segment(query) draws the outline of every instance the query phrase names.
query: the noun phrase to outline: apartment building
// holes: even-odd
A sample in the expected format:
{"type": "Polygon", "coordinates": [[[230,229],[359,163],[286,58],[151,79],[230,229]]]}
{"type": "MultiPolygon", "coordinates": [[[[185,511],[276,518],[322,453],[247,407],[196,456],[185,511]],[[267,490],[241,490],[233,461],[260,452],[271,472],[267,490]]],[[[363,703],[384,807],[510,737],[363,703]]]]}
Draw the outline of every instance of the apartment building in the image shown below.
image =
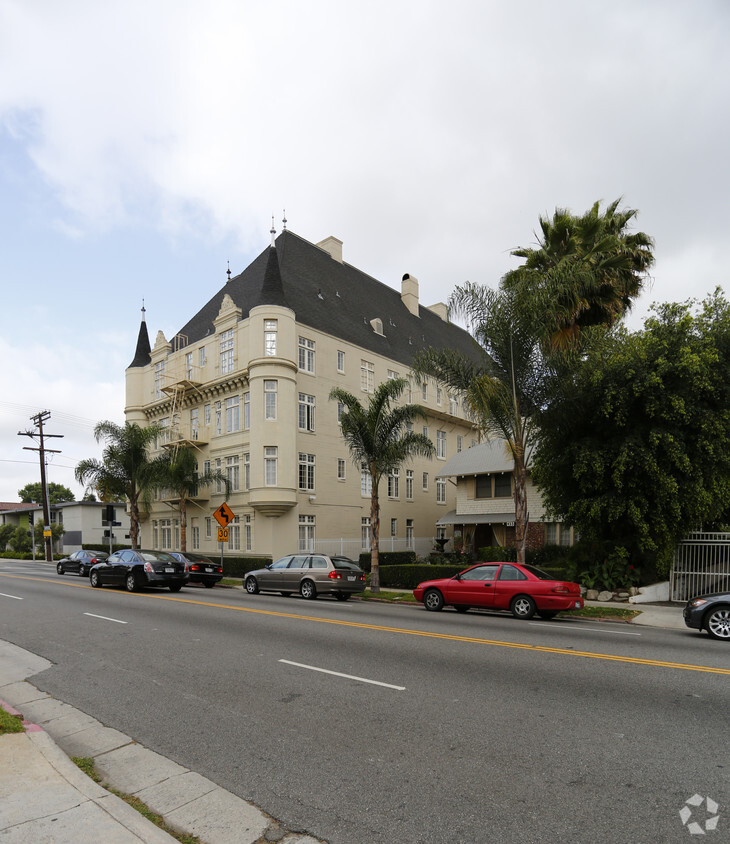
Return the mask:
{"type": "MultiPolygon", "coordinates": [[[[187,548],[215,555],[221,552],[213,513],[225,500],[235,515],[223,553],[279,556],[306,548],[356,555],[369,548],[370,477],[353,463],[338,424],[340,408],[328,398],[332,387],[344,388],[366,401],[377,385],[388,378],[408,377],[415,352],[428,346],[451,347],[473,356],[476,347],[468,333],[448,320],[446,305],[421,306],[417,279],[406,272],[398,290],[343,261],[342,242],[332,236],[315,245],[285,229],[241,274],[230,278],[171,339],[158,332],[152,346],[143,313],[135,356],[126,373],[126,419],[141,425],[157,423],[165,430],[156,448],[194,447],[199,453],[198,469],[226,472],[232,492],[226,497],[223,485],[202,486],[188,510],[187,548]]],[[[476,431],[466,415],[460,398],[432,381],[420,385],[414,379],[402,400],[421,404],[428,412],[428,421],[418,423],[434,443],[437,456],[404,464],[381,484],[381,548],[431,550],[422,546],[450,529],[436,526],[439,518],[455,507],[455,486],[438,472],[452,455],[476,441],[476,431]]],[[[142,546],[171,549],[179,546],[179,501],[159,497],[142,526],[142,546]]]]}

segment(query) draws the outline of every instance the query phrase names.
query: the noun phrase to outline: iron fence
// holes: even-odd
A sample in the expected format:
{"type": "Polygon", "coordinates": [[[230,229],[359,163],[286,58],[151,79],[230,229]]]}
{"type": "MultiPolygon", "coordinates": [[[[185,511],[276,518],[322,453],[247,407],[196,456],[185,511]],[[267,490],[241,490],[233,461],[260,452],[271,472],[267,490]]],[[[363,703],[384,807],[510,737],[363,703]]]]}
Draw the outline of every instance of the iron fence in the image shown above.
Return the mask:
{"type": "Polygon", "coordinates": [[[676,547],[670,579],[670,600],[684,602],[697,595],[721,591],[730,590],[730,533],[711,533],[697,532],[691,534],[676,547]]]}

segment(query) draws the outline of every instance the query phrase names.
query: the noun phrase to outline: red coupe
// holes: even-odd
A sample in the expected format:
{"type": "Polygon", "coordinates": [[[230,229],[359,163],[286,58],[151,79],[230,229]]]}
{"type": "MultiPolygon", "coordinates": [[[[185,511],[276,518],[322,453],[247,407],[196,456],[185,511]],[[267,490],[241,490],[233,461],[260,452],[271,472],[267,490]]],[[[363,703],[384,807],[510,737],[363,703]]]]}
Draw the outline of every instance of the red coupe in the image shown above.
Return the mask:
{"type": "Polygon", "coordinates": [[[511,611],[516,619],[531,619],[536,612],[542,619],[551,619],[561,611],[583,608],[584,604],[579,584],[565,581],[555,580],[551,575],[532,565],[513,563],[480,563],[450,578],[421,582],[414,590],[415,599],[424,603],[426,610],[439,611],[448,604],[461,613],[473,607],[511,611]]]}

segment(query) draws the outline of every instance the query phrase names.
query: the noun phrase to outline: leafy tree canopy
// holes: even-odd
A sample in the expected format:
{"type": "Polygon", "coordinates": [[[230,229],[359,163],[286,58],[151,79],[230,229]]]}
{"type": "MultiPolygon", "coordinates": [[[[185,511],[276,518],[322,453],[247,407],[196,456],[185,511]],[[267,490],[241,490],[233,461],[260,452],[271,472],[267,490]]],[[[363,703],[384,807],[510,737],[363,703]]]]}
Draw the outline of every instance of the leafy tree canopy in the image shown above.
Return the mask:
{"type": "MultiPolygon", "coordinates": [[[[74,493],[66,487],[60,484],[51,482],[47,484],[49,500],[49,504],[56,504],[66,501],[75,501],[74,493]]],[[[29,483],[18,492],[21,502],[35,502],[42,505],[43,499],[42,489],[40,481],[33,483],[29,483]]]]}
{"type": "Polygon", "coordinates": [[[586,353],[582,365],[574,371],[571,388],[558,395],[540,414],[540,437],[535,457],[533,475],[552,513],[577,528],[584,539],[610,539],[629,552],[632,562],[639,565],[655,564],[659,571],[667,572],[676,543],[693,529],[723,517],[730,492],[730,306],[719,290],[699,307],[693,302],[655,306],[642,331],[615,330],[586,353]]]}

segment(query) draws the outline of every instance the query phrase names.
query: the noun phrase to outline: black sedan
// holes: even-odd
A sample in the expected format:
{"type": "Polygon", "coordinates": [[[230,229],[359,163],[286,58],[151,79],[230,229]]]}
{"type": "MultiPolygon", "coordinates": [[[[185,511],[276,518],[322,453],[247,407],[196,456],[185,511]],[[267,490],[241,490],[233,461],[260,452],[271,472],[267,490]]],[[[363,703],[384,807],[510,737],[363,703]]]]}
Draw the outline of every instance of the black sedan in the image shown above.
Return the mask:
{"type": "Polygon", "coordinates": [[[108,558],[109,554],[105,552],[101,551],[86,550],[82,549],[59,561],[56,566],[58,575],[63,575],[67,573],[75,573],[83,577],[88,576],[91,567],[97,563],[103,561],[108,558]]]}
{"type": "Polygon", "coordinates": [[[172,557],[169,553],[151,550],[131,550],[127,549],[110,555],[106,560],[93,566],[90,572],[90,582],[92,587],[99,588],[105,585],[125,586],[128,591],[134,592],[143,587],[167,587],[173,592],[179,592],[188,577],[184,564],[172,557]]]}
{"type": "Polygon", "coordinates": [[[200,583],[207,588],[211,588],[223,578],[223,568],[219,563],[215,563],[209,558],[203,555],[190,552],[170,552],[175,559],[185,564],[189,578],[188,583],[200,583]]]}
{"type": "Polygon", "coordinates": [[[711,638],[730,642],[730,591],[724,592],[702,595],[690,599],[685,606],[683,612],[684,621],[688,627],[700,630],[706,630],[711,638]]]}

